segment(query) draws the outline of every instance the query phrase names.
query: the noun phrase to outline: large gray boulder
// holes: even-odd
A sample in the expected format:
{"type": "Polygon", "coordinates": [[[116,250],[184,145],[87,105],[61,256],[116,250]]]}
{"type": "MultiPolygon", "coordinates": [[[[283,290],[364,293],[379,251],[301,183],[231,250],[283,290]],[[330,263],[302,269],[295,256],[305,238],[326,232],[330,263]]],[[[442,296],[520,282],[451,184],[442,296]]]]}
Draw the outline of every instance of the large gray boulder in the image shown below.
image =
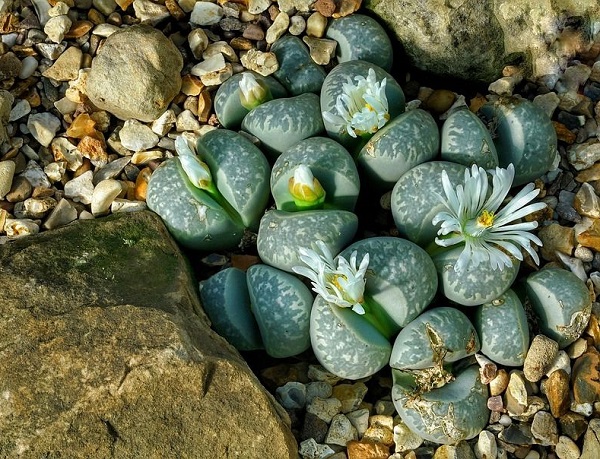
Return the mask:
{"type": "Polygon", "coordinates": [[[159,218],[150,212],[117,215],[96,221],[84,221],[0,246],[0,457],[139,458],[163,457],[182,458],[297,458],[297,445],[289,429],[285,413],[260,384],[236,351],[210,329],[201,308],[187,264],[159,218]]]}
{"type": "Polygon", "coordinates": [[[491,0],[482,1],[462,0],[365,0],[364,6],[382,20],[400,42],[413,65],[421,69],[441,75],[470,80],[490,82],[501,76],[501,71],[504,65],[522,62],[531,76],[541,77],[556,70],[560,64],[561,55],[554,44],[569,17],[580,17],[587,21],[600,19],[600,2],[593,0],[491,0]]]}
{"type": "Polygon", "coordinates": [[[176,46],[161,31],[146,25],[136,25],[118,31],[110,35],[92,62],[91,69],[86,84],[86,94],[94,105],[109,112],[123,120],[133,118],[146,122],[153,121],[165,111],[172,100],[179,92],[181,87],[181,78],[180,73],[183,67],[183,58],[176,46]]]}

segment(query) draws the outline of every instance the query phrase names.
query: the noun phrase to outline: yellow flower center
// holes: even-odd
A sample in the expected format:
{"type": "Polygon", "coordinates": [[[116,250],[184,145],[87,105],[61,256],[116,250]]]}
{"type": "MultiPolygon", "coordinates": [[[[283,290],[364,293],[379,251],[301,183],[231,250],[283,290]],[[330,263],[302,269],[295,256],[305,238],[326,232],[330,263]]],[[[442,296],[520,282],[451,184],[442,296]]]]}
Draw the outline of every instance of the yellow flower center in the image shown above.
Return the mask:
{"type": "Polygon", "coordinates": [[[487,210],[483,210],[477,219],[477,225],[481,227],[488,228],[492,226],[494,222],[495,218],[494,212],[491,212],[487,210]]]}

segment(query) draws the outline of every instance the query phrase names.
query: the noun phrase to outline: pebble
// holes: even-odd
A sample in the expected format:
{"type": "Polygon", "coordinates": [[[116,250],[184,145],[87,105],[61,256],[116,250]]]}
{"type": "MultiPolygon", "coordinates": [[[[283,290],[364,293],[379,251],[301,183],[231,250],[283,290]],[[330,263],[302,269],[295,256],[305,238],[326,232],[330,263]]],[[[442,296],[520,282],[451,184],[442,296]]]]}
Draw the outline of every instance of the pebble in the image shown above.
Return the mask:
{"type": "Polygon", "coordinates": [[[576,442],[585,432],[588,426],[588,422],[587,422],[585,417],[580,414],[572,412],[569,412],[559,418],[558,421],[561,433],[568,436],[576,442]]]}
{"type": "Polygon", "coordinates": [[[28,219],[17,219],[7,218],[4,224],[4,230],[6,234],[9,239],[15,239],[26,236],[39,233],[39,225],[32,220],[28,219]]]}
{"type": "Polygon", "coordinates": [[[325,30],[327,26],[328,22],[327,18],[317,11],[316,11],[310,15],[306,22],[306,35],[313,37],[320,38],[325,34],[325,30]]]}
{"type": "Polygon", "coordinates": [[[565,371],[561,369],[555,371],[549,375],[548,380],[544,383],[545,394],[548,400],[549,406],[552,414],[555,418],[559,418],[569,410],[570,402],[569,379],[569,374],[565,371]]]}
{"type": "Polygon", "coordinates": [[[226,65],[225,59],[222,53],[218,53],[193,66],[190,72],[193,75],[201,77],[209,73],[221,71],[221,70],[225,69],[226,65]]]}
{"type": "Polygon", "coordinates": [[[554,360],[551,364],[549,368],[547,369],[546,376],[548,376],[553,372],[559,369],[566,371],[569,375],[571,372],[571,366],[570,357],[565,350],[560,350],[557,354],[554,360]]]}
{"type": "Polygon", "coordinates": [[[100,140],[97,138],[89,136],[84,136],[78,144],[77,147],[84,157],[88,158],[94,166],[101,167],[108,163],[108,155],[104,141],[100,140]]]}
{"type": "Polygon", "coordinates": [[[63,40],[66,33],[68,32],[72,25],[71,19],[66,15],[58,15],[60,16],[51,17],[44,26],[44,31],[50,40],[55,43],[61,43],[63,40]]]}
{"type": "Polygon", "coordinates": [[[309,382],[311,383],[306,384],[306,402],[310,403],[314,398],[319,397],[323,399],[330,398],[332,394],[332,386],[328,382],[322,381],[309,382]]]}
{"type": "Polygon", "coordinates": [[[10,191],[12,187],[14,174],[15,170],[15,163],[12,161],[0,161],[0,200],[2,200],[10,191]]]}
{"type": "Polygon", "coordinates": [[[178,132],[189,131],[195,131],[200,129],[200,124],[196,116],[189,110],[184,110],[177,116],[176,121],[176,129],[178,132]]]}
{"type": "Polygon", "coordinates": [[[75,202],[79,202],[83,204],[91,204],[94,190],[94,186],[92,180],[93,176],[93,172],[90,170],[64,184],[65,197],[72,199],[75,202]]]}
{"type": "Polygon", "coordinates": [[[290,17],[290,25],[288,30],[290,34],[296,36],[301,35],[305,31],[306,27],[306,21],[303,17],[298,15],[293,15],[295,16],[290,17]]]}
{"type": "Polygon", "coordinates": [[[595,163],[600,160],[600,142],[594,141],[588,141],[588,142],[571,146],[567,152],[570,165],[579,171],[590,168],[595,163]]]}
{"type": "Polygon", "coordinates": [[[555,111],[559,104],[560,100],[556,93],[552,92],[548,92],[548,93],[536,96],[533,100],[533,104],[540,108],[547,114],[551,119],[555,111]]]}
{"type": "Polygon", "coordinates": [[[46,216],[47,213],[55,207],[57,203],[56,200],[50,197],[43,198],[29,198],[26,200],[15,205],[14,213],[17,218],[24,219],[41,219],[46,216]]]}
{"type": "Polygon", "coordinates": [[[433,459],[475,459],[475,455],[469,444],[464,441],[462,441],[455,445],[443,445],[438,448],[433,456],[433,459]]]}
{"type": "Polygon", "coordinates": [[[381,444],[365,441],[366,442],[353,440],[347,443],[347,453],[349,459],[387,459],[390,454],[390,450],[388,446],[381,444]]]}
{"type": "Polygon", "coordinates": [[[8,120],[10,122],[16,121],[27,115],[31,112],[31,107],[28,101],[24,99],[18,99],[14,105],[10,113],[8,120]]]}
{"type": "Polygon", "coordinates": [[[93,6],[100,12],[104,15],[108,16],[115,11],[117,7],[117,3],[113,0],[93,0],[93,6]]]}
{"type": "Polygon", "coordinates": [[[315,397],[307,406],[307,411],[317,416],[324,421],[330,423],[333,417],[341,412],[342,403],[336,398],[331,398],[323,399],[319,397],[315,397]]]}
{"type": "Polygon", "coordinates": [[[509,375],[505,369],[499,369],[496,376],[489,384],[490,394],[492,396],[496,396],[504,393],[509,382],[509,375]]]}
{"type": "Polygon", "coordinates": [[[204,52],[208,46],[209,42],[208,36],[205,31],[201,28],[196,28],[189,33],[187,38],[189,47],[193,54],[196,59],[201,59],[204,52]]]}
{"type": "Polygon", "coordinates": [[[393,429],[394,442],[396,446],[395,448],[397,452],[407,452],[416,449],[422,445],[424,441],[420,436],[412,431],[403,421],[399,420],[393,429]]]}
{"type": "Polygon", "coordinates": [[[171,16],[169,9],[165,6],[155,3],[149,0],[134,0],[133,5],[135,16],[143,22],[155,25],[171,16]]]}
{"type": "Polygon", "coordinates": [[[22,66],[20,71],[17,77],[24,80],[33,75],[38,66],[38,62],[36,58],[32,56],[26,56],[21,62],[22,66]]]}
{"type": "Polygon", "coordinates": [[[567,436],[561,435],[555,447],[555,453],[559,459],[579,459],[581,453],[579,448],[575,442],[567,436]]]}
{"type": "Polygon", "coordinates": [[[538,443],[547,446],[552,446],[557,444],[558,440],[558,427],[555,419],[548,411],[539,411],[534,416],[531,427],[531,431],[538,443]]]}
{"type": "Polygon", "coordinates": [[[366,385],[361,382],[351,384],[339,384],[333,387],[332,396],[341,402],[341,412],[346,413],[356,410],[362,402],[368,390],[366,385]]]}
{"type": "Polygon", "coordinates": [[[91,199],[91,212],[95,217],[107,214],[109,212],[112,202],[122,193],[123,189],[121,182],[113,179],[108,179],[100,182],[94,187],[91,199]]]}
{"type": "Polygon", "coordinates": [[[223,41],[218,41],[208,45],[206,49],[203,53],[203,58],[207,59],[219,53],[221,53],[228,62],[236,63],[240,61],[235,51],[227,42],[223,41]]]}
{"type": "Polygon", "coordinates": [[[518,75],[519,76],[506,76],[499,79],[491,83],[488,87],[488,91],[495,94],[502,96],[508,96],[512,95],[516,85],[522,81],[522,76],[518,75]]]}
{"type": "Polygon", "coordinates": [[[538,335],[533,338],[525,359],[523,371],[525,377],[528,381],[535,382],[539,381],[543,376],[558,354],[559,347],[557,342],[543,335],[538,335]]]}
{"type": "Polygon", "coordinates": [[[306,36],[302,38],[303,40],[309,48],[311,57],[314,62],[319,65],[328,65],[335,54],[337,43],[335,40],[317,38],[306,36]]]}
{"type": "Polygon", "coordinates": [[[344,414],[337,414],[332,419],[325,439],[325,443],[334,445],[345,446],[349,441],[358,439],[358,434],[356,429],[344,414]]]}
{"type": "Polygon", "coordinates": [[[570,256],[573,252],[575,247],[575,233],[572,227],[563,226],[557,223],[553,223],[543,227],[538,232],[538,236],[542,242],[543,245],[540,251],[543,258],[550,261],[557,261],[558,259],[556,252],[558,251],[570,256]]]}
{"type": "Polygon", "coordinates": [[[504,395],[505,405],[508,412],[511,416],[523,414],[528,405],[528,395],[526,381],[522,371],[517,370],[513,370],[510,374],[509,382],[504,395]]]}
{"type": "Polygon", "coordinates": [[[49,112],[30,114],[27,121],[27,127],[32,136],[44,147],[48,147],[61,126],[60,120],[55,116],[49,112]]]}
{"type": "Polygon", "coordinates": [[[363,436],[367,429],[369,425],[369,409],[362,408],[357,410],[346,413],[346,416],[357,430],[359,438],[363,436]]]}
{"type": "Polygon", "coordinates": [[[395,407],[392,401],[390,400],[378,400],[374,405],[374,409],[376,414],[388,415],[390,416],[394,414],[395,412],[395,407]]]}
{"type": "Polygon", "coordinates": [[[246,68],[254,71],[263,76],[267,76],[278,70],[279,66],[276,55],[271,52],[263,52],[255,49],[251,49],[241,56],[241,64],[246,68]]]}
{"type": "Polygon", "coordinates": [[[77,210],[69,200],[64,198],[59,200],[56,206],[52,210],[42,225],[45,229],[50,230],[63,226],[77,219],[77,210]]]}
{"type": "Polygon", "coordinates": [[[38,43],[34,46],[42,56],[53,61],[57,59],[66,49],[66,45],[62,43],[38,43]]]}
{"type": "Polygon", "coordinates": [[[44,171],[52,183],[61,182],[65,176],[66,170],[66,162],[62,161],[54,162],[50,163],[44,167],[44,171]]]}
{"type": "Polygon", "coordinates": [[[317,416],[307,411],[304,416],[304,420],[302,430],[300,434],[300,440],[302,441],[310,438],[314,439],[318,443],[323,443],[327,434],[329,427],[328,423],[324,421],[317,416]]]}
{"type": "Polygon", "coordinates": [[[324,459],[329,457],[336,452],[329,446],[325,444],[321,444],[317,443],[314,439],[310,438],[301,442],[299,449],[299,453],[303,459],[324,459]]]}
{"type": "Polygon", "coordinates": [[[597,459],[598,451],[600,451],[600,419],[597,418],[590,420],[588,427],[584,437],[582,453],[579,459],[597,459]]]}
{"type": "Polygon", "coordinates": [[[190,22],[202,26],[208,26],[218,24],[223,16],[223,8],[217,4],[204,1],[199,1],[194,4],[190,17],[190,22]]]}
{"type": "Polygon", "coordinates": [[[164,155],[163,151],[159,150],[148,150],[134,153],[131,158],[131,163],[135,165],[143,165],[147,164],[152,161],[157,160],[163,159],[164,155]]]}
{"type": "Polygon", "coordinates": [[[169,132],[176,121],[176,115],[172,109],[168,109],[158,118],[152,122],[151,129],[153,132],[159,136],[165,136],[169,132]]]}
{"type": "Polygon", "coordinates": [[[340,382],[341,378],[328,371],[320,365],[309,365],[307,373],[308,378],[312,381],[321,381],[326,382],[333,386],[339,382],[340,382]]]}
{"type": "Polygon", "coordinates": [[[116,198],[111,205],[110,212],[114,213],[121,212],[135,212],[144,210],[148,209],[146,203],[142,201],[133,201],[125,199],[116,198]]]}
{"type": "Polygon", "coordinates": [[[134,151],[140,151],[152,148],[158,144],[159,138],[148,126],[134,119],[130,119],[125,121],[123,126],[119,133],[119,138],[123,146],[128,149],[134,151]]]}
{"type": "MultiPolygon", "coordinates": [[[[13,178],[12,185],[11,189],[5,196],[6,201],[13,203],[23,201],[31,196],[33,188],[27,179],[21,175],[20,175],[13,178]]],[[[0,198],[2,197],[0,194],[0,198]]]]}
{"type": "Polygon", "coordinates": [[[293,410],[294,409],[300,409],[304,407],[306,403],[306,394],[307,390],[305,385],[302,382],[289,382],[282,386],[276,389],[276,394],[278,399],[284,408],[293,410]]]}
{"type": "Polygon", "coordinates": [[[579,214],[593,218],[600,218],[600,199],[596,193],[593,186],[588,183],[583,183],[574,198],[573,205],[579,214]]]}
{"type": "Polygon", "coordinates": [[[486,430],[482,430],[479,435],[477,442],[474,446],[474,452],[477,459],[492,459],[497,457],[497,446],[496,439],[495,435],[490,432],[486,430]]]}
{"type": "Polygon", "coordinates": [[[290,24],[290,19],[287,13],[281,11],[277,16],[270,27],[267,29],[265,37],[267,43],[272,44],[278,39],[287,31],[290,24]]]}
{"type": "Polygon", "coordinates": [[[69,81],[77,79],[79,74],[79,71],[83,54],[79,48],[73,46],[66,49],[66,51],[60,55],[53,65],[43,72],[43,76],[59,81],[69,81]]]}
{"type": "Polygon", "coordinates": [[[272,0],[248,0],[248,12],[252,14],[259,14],[265,11],[271,6],[272,0]]]}
{"type": "Polygon", "coordinates": [[[600,353],[593,347],[576,359],[572,367],[572,372],[571,379],[574,399],[577,404],[591,404],[600,400],[600,353]]]}
{"type": "Polygon", "coordinates": [[[26,179],[30,183],[32,187],[50,188],[51,184],[47,176],[43,170],[37,162],[30,160],[27,164],[26,169],[19,175],[26,179]]]}

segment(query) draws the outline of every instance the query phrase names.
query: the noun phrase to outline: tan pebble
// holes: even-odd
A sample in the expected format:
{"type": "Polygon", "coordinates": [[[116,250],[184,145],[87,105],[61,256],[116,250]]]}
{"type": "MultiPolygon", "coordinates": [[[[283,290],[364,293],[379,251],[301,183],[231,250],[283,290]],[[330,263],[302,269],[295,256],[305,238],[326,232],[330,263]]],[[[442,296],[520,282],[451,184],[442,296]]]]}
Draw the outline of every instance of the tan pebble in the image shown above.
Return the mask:
{"type": "Polygon", "coordinates": [[[556,455],[559,459],[579,459],[581,453],[579,448],[575,442],[566,436],[563,435],[559,437],[558,442],[555,447],[555,451],[556,455]]]}
{"type": "Polygon", "coordinates": [[[137,201],[125,199],[117,198],[112,203],[110,209],[111,213],[126,212],[134,212],[138,211],[145,210],[147,207],[146,203],[142,201],[137,201]]]}
{"type": "Polygon", "coordinates": [[[327,18],[317,11],[316,11],[310,15],[306,22],[306,35],[313,37],[319,38],[323,37],[328,22],[327,18]]]}
{"type": "Polygon", "coordinates": [[[96,123],[95,127],[97,131],[106,132],[110,126],[111,117],[109,113],[103,110],[99,110],[90,114],[91,119],[96,123]]]}
{"type": "Polygon", "coordinates": [[[556,222],[547,226],[542,227],[538,232],[538,237],[542,240],[543,244],[541,250],[541,254],[543,258],[549,261],[560,261],[554,252],[559,251],[570,256],[574,250],[575,244],[575,234],[573,228],[562,226],[556,222]]]}
{"type": "Polygon", "coordinates": [[[577,193],[576,193],[573,205],[579,214],[583,216],[587,216],[593,218],[600,218],[600,199],[594,190],[594,188],[588,183],[582,183],[581,187],[577,193]]]}
{"type": "Polygon", "coordinates": [[[267,29],[265,38],[268,44],[272,44],[278,39],[287,31],[290,24],[290,19],[288,15],[284,12],[280,12],[275,19],[271,26],[267,29]]]}
{"type": "MultiPolygon", "coordinates": [[[[26,178],[21,176],[13,177],[13,181],[11,189],[5,196],[6,201],[13,203],[23,201],[31,196],[33,188],[29,182],[26,178]]],[[[0,224],[0,228],[2,227],[0,224]]]]}
{"type": "Polygon", "coordinates": [[[201,81],[199,77],[192,75],[188,74],[182,77],[182,83],[181,92],[189,96],[195,96],[199,95],[202,90],[204,89],[204,85],[201,81]]]}
{"type": "Polygon", "coordinates": [[[574,399],[576,403],[581,404],[589,403],[590,404],[600,400],[600,354],[593,346],[590,350],[575,360],[572,369],[571,381],[572,385],[574,399]]]}
{"type": "Polygon", "coordinates": [[[0,200],[4,198],[10,191],[12,186],[15,169],[15,163],[12,161],[0,161],[0,200]]]}
{"type": "Polygon", "coordinates": [[[276,55],[271,52],[264,52],[254,49],[252,49],[245,53],[241,58],[241,62],[244,67],[250,70],[252,70],[264,76],[268,76],[278,70],[279,66],[276,55]]]}
{"type": "Polygon", "coordinates": [[[92,8],[88,12],[88,18],[93,24],[98,25],[105,23],[105,19],[103,15],[97,10],[92,8]]]}
{"type": "Polygon", "coordinates": [[[249,13],[254,14],[258,14],[262,13],[268,9],[271,6],[272,0],[247,0],[248,10],[249,13]]]}
{"type": "Polygon", "coordinates": [[[430,95],[425,102],[425,108],[435,114],[439,115],[447,111],[452,105],[456,99],[456,94],[451,91],[443,89],[436,89],[430,95]]]}
{"type": "Polygon", "coordinates": [[[370,441],[390,446],[394,445],[394,437],[392,428],[386,427],[379,425],[372,425],[367,429],[362,437],[362,441],[370,441]]]}
{"type": "Polygon", "coordinates": [[[323,15],[325,17],[332,17],[336,9],[336,5],[334,0],[317,0],[311,7],[316,11],[323,15]]]}
{"type": "Polygon", "coordinates": [[[575,176],[575,180],[579,182],[587,182],[600,180],[600,163],[596,163],[588,168],[580,172],[575,176]]]}
{"type": "Polygon", "coordinates": [[[544,385],[545,394],[548,400],[548,401],[552,415],[557,419],[569,411],[570,402],[569,381],[569,374],[565,371],[561,369],[550,374],[544,385]]]}
{"type": "Polygon", "coordinates": [[[362,0],[338,0],[337,8],[333,15],[334,18],[338,18],[342,17],[347,16],[355,12],[360,8],[362,0]]]}
{"type": "Polygon", "coordinates": [[[505,391],[509,381],[509,375],[505,369],[500,369],[497,373],[496,377],[489,383],[490,395],[494,396],[502,394],[505,391]]]}
{"type": "Polygon", "coordinates": [[[77,219],[77,210],[69,200],[62,198],[57,204],[48,216],[42,226],[46,229],[51,230],[67,224],[77,219]]]}
{"type": "Polygon", "coordinates": [[[548,367],[552,364],[558,353],[559,347],[557,342],[543,335],[538,335],[533,338],[525,359],[523,371],[525,377],[528,381],[535,382],[539,381],[547,371],[548,367]]]}
{"type": "Polygon", "coordinates": [[[91,211],[94,216],[97,216],[107,214],[114,199],[118,197],[124,189],[119,181],[112,179],[106,179],[97,184],[93,191],[91,203],[91,211]]]}
{"type": "Polygon", "coordinates": [[[585,331],[585,334],[591,337],[593,344],[596,348],[600,347],[600,321],[596,313],[592,313],[585,331]]]}
{"type": "Polygon", "coordinates": [[[134,196],[136,200],[145,201],[146,199],[147,188],[148,182],[152,173],[151,168],[147,167],[142,169],[138,175],[136,179],[135,186],[135,191],[134,196]]]}
{"type": "Polygon", "coordinates": [[[242,36],[247,39],[257,41],[265,39],[265,33],[259,25],[255,24],[250,24],[243,32],[242,36]]]}
{"type": "Polygon", "coordinates": [[[164,158],[164,153],[160,150],[149,150],[145,151],[135,152],[131,158],[131,163],[135,165],[144,165],[153,160],[160,159],[164,158]]]}
{"type": "Polygon", "coordinates": [[[419,435],[415,433],[401,420],[399,420],[393,429],[394,437],[395,445],[396,443],[395,450],[398,452],[405,452],[416,449],[421,446],[424,441],[419,435]]]}
{"type": "Polygon", "coordinates": [[[9,239],[15,239],[26,236],[39,233],[39,225],[30,219],[16,219],[6,218],[4,225],[4,230],[9,239]]]}
{"type": "Polygon", "coordinates": [[[83,156],[89,158],[92,164],[97,167],[101,167],[108,163],[108,155],[106,149],[106,145],[104,141],[91,136],[84,136],[77,146],[78,150],[82,153],[83,156]]]}
{"type": "Polygon", "coordinates": [[[342,405],[341,412],[346,413],[356,410],[367,393],[367,386],[361,382],[353,384],[339,384],[333,387],[333,397],[341,401],[342,405]]]}
{"type": "Polygon", "coordinates": [[[209,44],[203,53],[202,56],[203,59],[208,59],[217,54],[221,53],[227,61],[232,63],[240,61],[235,51],[227,42],[223,41],[217,41],[217,42],[209,44]]]}
{"type": "Polygon", "coordinates": [[[587,349],[588,345],[586,340],[582,338],[578,338],[578,339],[567,347],[566,351],[570,359],[575,359],[582,355],[587,349]]]}
{"type": "Polygon", "coordinates": [[[183,107],[184,111],[187,110],[191,111],[191,113],[195,116],[199,115],[198,114],[198,97],[196,96],[189,96],[184,100],[183,104],[183,107]]]}
{"type": "Polygon", "coordinates": [[[390,452],[389,446],[383,444],[366,441],[360,441],[352,440],[347,443],[347,451],[349,459],[388,459],[390,452]]]}
{"type": "Polygon", "coordinates": [[[217,86],[223,83],[233,75],[233,69],[231,63],[226,63],[223,69],[211,72],[208,72],[200,76],[202,83],[206,86],[217,86]]]}
{"type": "Polygon", "coordinates": [[[8,217],[8,212],[0,207],[0,235],[5,233],[4,228],[4,227],[6,220],[8,217]]]}
{"type": "Polygon", "coordinates": [[[243,37],[234,37],[230,42],[231,47],[236,50],[248,50],[253,48],[254,46],[252,42],[248,39],[243,37]]]}
{"type": "Polygon", "coordinates": [[[86,136],[92,136],[96,134],[96,130],[95,128],[96,122],[86,113],[82,113],[75,118],[71,124],[67,129],[66,134],[69,137],[80,139],[86,136]]]}
{"type": "Polygon", "coordinates": [[[171,16],[175,18],[176,20],[181,21],[186,18],[186,14],[183,10],[178,4],[176,0],[165,0],[165,5],[169,12],[171,16]]]}
{"type": "Polygon", "coordinates": [[[78,20],[73,23],[69,31],[66,33],[64,38],[70,39],[79,38],[89,32],[95,25],[90,21],[84,20],[78,20]]]}
{"type": "Polygon", "coordinates": [[[23,202],[23,211],[24,215],[20,218],[40,219],[44,217],[57,205],[57,201],[50,197],[45,197],[35,198],[31,197],[33,198],[29,198],[23,202]]]}
{"type": "Polygon", "coordinates": [[[198,104],[197,108],[198,118],[201,123],[206,123],[209,119],[212,107],[212,98],[211,93],[207,90],[203,90],[198,99],[198,104]]]}
{"type": "Polygon", "coordinates": [[[75,178],[80,176],[87,172],[87,171],[91,171],[93,167],[89,159],[88,158],[84,158],[82,162],[81,166],[74,171],[73,176],[75,178]]]}
{"type": "Polygon", "coordinates": [[[315,38],[306,35],[303,40],[309,48],[312,60],[319,65],[327,65],[335,54],[337,43],[335,40],[315,38]]]}
{"type": "Polygon", "coordinates": [[[67,167],[70,171],[74,171],[81,167],[83,163],[83,157],[80,151],[67,139],[63,137],[55,137],[51,143],[50,150],[52,153],[55,161],[66,161],[67,167]]]}
{"type": "Polygon", "coordinates": [[[528,398],[529,394],[527,389],[527,385],[522,371],[512,370],[509,376],[509,382],[504,395],[505,406],[508,412],[511,416],[516,415],[520,415],[524,413],[528,405],[528,398]]]}
{"type": "Polygon", "coordinates": [[[306,21],[303,17],[298,15],[293,15],[295,16],[290,17],[290,25],[288,30],[291,35],[297,36],[301,34],[305,31],[306,27],[306,21]]]}
{"type": "Polygon", "coordinates": [[[157,119],[153,122],[151,126],[151,130],[155,133],[160,136],[165,136],[169,132],[176,121],[176,116],[173,110],[168,109],[157,119]]]}

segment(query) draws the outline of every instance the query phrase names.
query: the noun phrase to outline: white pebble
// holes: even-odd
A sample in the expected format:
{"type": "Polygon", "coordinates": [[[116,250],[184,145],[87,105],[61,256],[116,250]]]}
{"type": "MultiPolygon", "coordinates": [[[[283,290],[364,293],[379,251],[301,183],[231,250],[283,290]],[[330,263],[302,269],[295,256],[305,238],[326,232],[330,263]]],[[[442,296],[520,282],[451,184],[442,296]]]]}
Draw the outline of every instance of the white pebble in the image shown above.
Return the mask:
{"type": "Polygon", "coordinates": [[[360,409],[346,413],[346,416],[357,430],[359,437],[362,437],[368,428],[369,424],[369,410],[362,408],[364,409],[360,409]]]}
{"type": "Polygon", "coordinates": [[[331,423],[325,439],[325,443],[344,446],[350,441],[359,439],[357,430],[350,421],[344,414],[339,414],[334,416],[331,423]]]}
{"type": "Polygon", "coordinates": [[[190,71],[191,74],[197,76],[202,76],[208,73],[213,72],[220,71],[226,67],[226,63],[224,57],[222,53],[218,53],[207,59],[195,65],[190,71]]]}
{"type": "Polygon", "coordinates": [[[56,133],[61,126],[60,120],[55,116],[48,112],[42,113],[29,115],[27,122],[27,127],[29,131],[40,144],[45,147],[49,146],[56,133]]]}
{"type": "Polygon", "coordinates": [[[8,121],[11,122],[18,120],[23,117],[27,115],[31,112],[31,107],[29,103],[26,99],[19,99],[15,104],[11,110],[8,121]]]}
{"type": "Polygon", "coordinates": [[[61,16],[56,16],[49,19],[44,27],[44,31],[50,40],[55,43],[60,43],[63,39],[65,34],[68,32],[72,25],[71,19],[66,15],[59,15],[61,16]]]}
{"type": "Polygon", "coordinates": [[[92,30],[92,34],[102,37],[106,38],[113,34],[115,32],[119,30],[119,27],[115,25],[106,23],[103,23],[98,25],[92,30]]]}
{"type": "Polygon", "coordinates": [[[547,377],[553,372],[559,369],[564,369],[570,376],[571,372],[571,365],[570,358],[564,350],[560,350],[553,361],[546,374],[547,377]]]}
{"type": "Polygon", "coordinates": [[[189,33],[187,38],[190,49],[196,59],[201,59],[204,52],[208,46],[209,42],[208,36],[205,31],[201,28],[196,28],[189,33]]]}
{"type": "Polygon", "coordinates": [[[114,199],[118,197],[123,190],[121,182],[113,179],[106,179],[97,184],[93,192],[91,200],[91,211],[94,216],[98,216],[107,214],[114,199]]]}
{"type": "Polygon", "coordinates": [[[334,454],[335,452],[332,448],[327,445],[317,443],[313,438],[308,438],[310,439],[305,440],[300,443],[299,453],[303,458],[318,459],[324,459],[334,454]]]}
{"type": "Polygon", "coordinates": [[[124,212],[133,212],[138,211],[145,210],[147,207],[146,203],[142,201],[132,201],[124,199],[117,198],[112,202],[111,207],[111,213],[124,212]]]}
{"type": "Polygon", "coordinates": [[[252,14],[259,14],[263,12],[268,9],[272,2],[272,0],[248,0],[248,12],[252,14]]]}
{"type": "Polygon", "coordinates": [[[303,33],[306,28],[306,20],[301,16],[295,15],[290,18],[290,20],[289,33],[296,36],[297,36],[303,33]]]}
{"type": "Polygon", "coordinates": [[[66,183],[64,186],[65,197],[69,198],[76,202],[80,202],[83,204],[89,204],[91,203],[94,190],[94,186],[92,182],[93,172],[90,170],[75,178],[66,183]]]}
{"type": "Polygon", "coordinates": [[[189,110],[185,110],[177,116],[176,125],[176,129],[178,132],[189,131],[194,131],[200,129],[200,124],[195,115],[189,110]]]}
{"type": "Polygon", "coordinates": [[[29,77],[34,73],[38,66],[38,62],[36,58],[32,56],[27,56],[21,61],[22,65],[21,69],[18,76],[21,79],[25,79],[29,77]]]}
{"type": "Polygon", "coordinates": [[[33,221],[29,219],[12,219],[8,218],[10,219],[6,219],[4,226],[4,230],[9,239],[15,239],[29,235],[35,234],[39,232],[39,225],[33,221]]]}
{"type": "Polygon", "coordinates": [[[130,119],[125,122],[123,127],[118,134],[122,145],[126,148],[133,151],[139,151],[151,148],[158,144],[159,138],[149,127],[134,119],[130,119]]]}
{"type": "Polygon", "coordinates": [[[12,161],[0,161],[0,199],[1,201],[4,197],[11,189],[14,176],[15,167],[15,163],[12,161]]]}
{"type": "Polygon", "coordinates": [[[30,160],[27,164],[26,168],[20,175],[27,179],[33,187],[49,188],[51,187],[51,183],[39,164],[35,160],[30,160]]]}
{"type": "Polygon", "coordinates": [[[190,16],[190,22],[202,26],[213,25],[219,23],[224,14],[222,7],[214,3],[202,1],[197,1],[194,6],[190,16]]]}
{"type": "Polygon", "coordinates": [[[62,15],[67,15],[69,11],[69,6],[63,2],[59,1],[53,7],[48,10],[48,14],[50,17],[54,17],[62,15]]]}
{"type": "Polygon", "coordinates": [[[151,126],[151,130],[159,136],[165,136],[170,130],[172,126],[176,121],[176,117],[174,112],[172,109],[168,109],[158,118],[153,122],[151,126]]]}
{"type": "Polygon", "coordinates": [[[396,447],[396,451],[401,452],[407,452],[415,449],[421,446],[424,440],[420,436],[414,432],[402,421],[398,420],[397,424],[393,427],[393,436],[396,447]]]}
{"type": "Polygon", "coordinates": [[[169,10],[163,5],[158,4],[149,0],[134,0],[133,4],[135,15],[141,21],[155,25],[170,16],[169,10]]]}
{"type": "Polygon", "coordinates": [[[478,440],[474,447],[474,451],[477,459],[495,459],[497,456],[497,445],[495,436],[491,432],[484,430],[479,433],[478,440]]]}

